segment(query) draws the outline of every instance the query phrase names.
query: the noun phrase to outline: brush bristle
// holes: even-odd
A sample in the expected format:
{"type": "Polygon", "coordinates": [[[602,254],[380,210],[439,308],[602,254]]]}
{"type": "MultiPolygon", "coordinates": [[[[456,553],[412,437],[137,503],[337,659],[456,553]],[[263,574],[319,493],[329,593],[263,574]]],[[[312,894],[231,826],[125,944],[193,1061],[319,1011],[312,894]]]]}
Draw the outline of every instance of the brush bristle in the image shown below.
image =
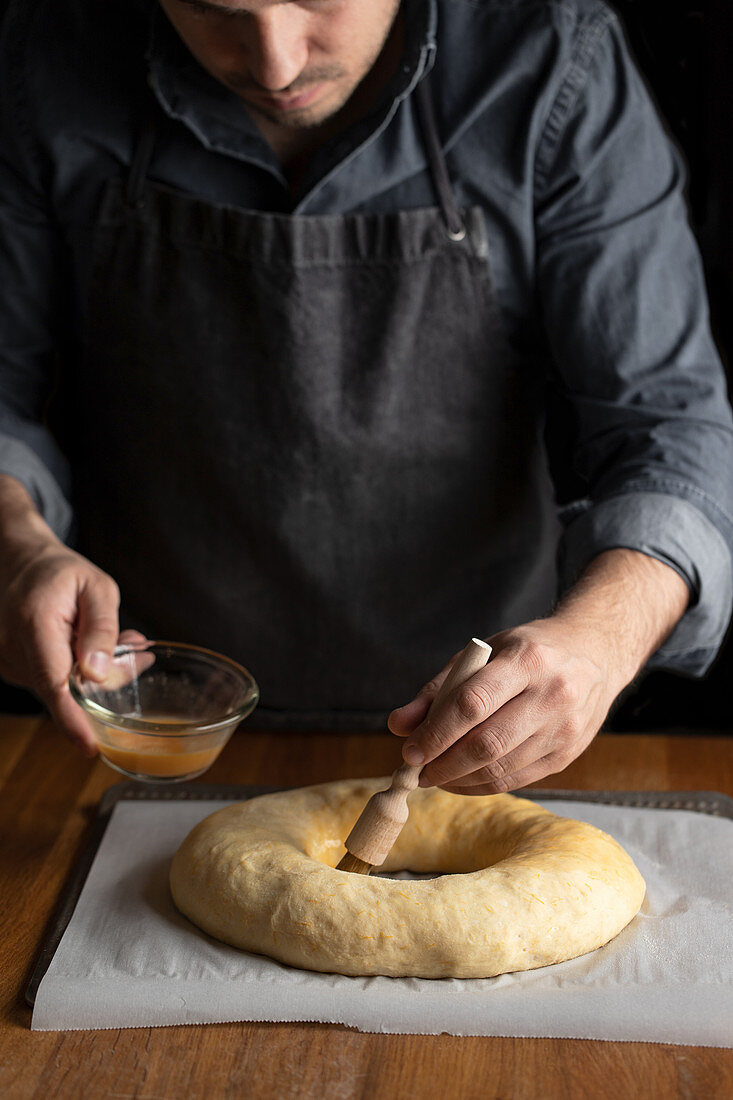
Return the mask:
{"type": "Polygon", "coordinates": [[[338,864],[335,869],[357,874],[369,875],[373,865],[362,860],[347,851],[338,864]]]}

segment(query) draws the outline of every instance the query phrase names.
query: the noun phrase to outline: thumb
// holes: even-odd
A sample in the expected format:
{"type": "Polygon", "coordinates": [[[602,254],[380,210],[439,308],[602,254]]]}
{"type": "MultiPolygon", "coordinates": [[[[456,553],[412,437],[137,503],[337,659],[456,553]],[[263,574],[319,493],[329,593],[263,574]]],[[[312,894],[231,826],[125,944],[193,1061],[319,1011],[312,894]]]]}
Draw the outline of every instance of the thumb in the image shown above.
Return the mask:
{"type": "Polygon", "coordinates": [[[105,679],[117,640],[119,631],[118,613],[120,597],[118,588],[114,581],[105,574],[100,573],[85,580],[78,597],[77,636],[75,652],[84,676],[99,682],[105,679]]]}
{"type": "Polygon", "coordinates": [[[407,737],[426,717],[434,695],[428,694],[424,688],[416,697],[407,704],[394,710],[389,716],[387,722],[389,730],[394,734],[401,737],[407,737]]]}
{"type": "Polygon", "coordinates": [[[459,653],[455,653],[439,674],[422,687],[415,697],[407,704],[394,710],[389,716],[387,724],[391,732],[398,736],[407,737],[423,722],[441,686],[448,674],[459,653]]]}

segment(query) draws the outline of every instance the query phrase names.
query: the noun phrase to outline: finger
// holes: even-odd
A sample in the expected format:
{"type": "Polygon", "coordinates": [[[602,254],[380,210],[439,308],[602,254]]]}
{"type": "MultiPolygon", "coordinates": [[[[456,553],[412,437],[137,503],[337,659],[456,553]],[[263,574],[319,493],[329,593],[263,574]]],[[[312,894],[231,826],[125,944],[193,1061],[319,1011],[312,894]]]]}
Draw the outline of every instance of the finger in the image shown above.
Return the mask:
{"type": "Polygon", "coordinates": [[[557,753],[549,753],[531,764],[515,773],[496,780],[471,786],[465,785],[461,783],[446,785],[441,788],[450,792],[465,795],[486,795],[502,793],[528,787],[546,777],[562,770],[568,763],[557,753]]]}
{"type": "Polygon", "coordinates": [[[59,729],[90,756],[96,754],[96,740],[91,726],[80,707],[73,701],[68,688],[68,679],[72,662],[71,642],[72,630],[70,623],[62,616],[52,615],[25,636],[24,645],[28,674],[23,680],[46,706],[59,729]]]}
{"type": "MultiPolygon", "coordinates": [[[[464,774],[447,781],[453,785],[458,784],[466,788],[494,783],[496,791],[502,788],[502,782],[524,770],[547,754],[547,743],[543,733],[537,733],[525,740],[515,750],[500,758],[478,768],[473,772],[464,774]]],[[[427,785],[444,786],[443,781],[427,785]]]]}
{"type": "Polygon", "coordinates": [[[490,720],[471,731],[458,742],[424,768],[420,777],[420,786],[424,787],[459,782],[469,785],[499,779],[528,765],[547,752],[546,739],[539,736],[540,718],[527,707],[526,692],[502,708],[490,720]]]}
{"type": "Polygon", "coordinates": [[[408,737],[413,731],[426,717],[434,695],[419,694],[409,703],[393,711],[388,717],[387,724],[390,731],[399,737],[408,737]]]}
{"type": "Polygon", "coordinates": [[[132,629],[127,629],[120,634],[119,641],[120,645],[136,648],[136,652],[129,655],[128,660],[122,667],[124,674],[121,678],[119,685],[115,684],[114,686],[120,686],[139,676],[146,670],[154,665],[156,659],[154,654],[143,649],[137,651],[137,647],[146,647],[149,643],[148,638],[139,631],[132,629]]]}
{"type": "Polygon", "coordinates": [[[146,651],[149,641],[140,631],[129,629],[122,632],[119,637],[117,651],[112,660],[103,679],[103,687],[105,691],[117,691],[137,678],[146,670],[154,665],[156,659],[154,654],[146,651]]]}
{"type": "Polygon", "coordinates": [[[510,656],[500,653],[490,663],[449,694],[445,701],[438,704],[412,733],[403,750],[403,756],[410,764],[429,763],[477,726],[484,722],[512,699],[521,694],[530,683],[530,675],[526,664],[518,662],[510,656]]]}
{"type": "Polygon", "coordinates": [[[47,703],[50,713],[55,725],[86,755],[90,757],[96,756],[98,752],[96,737],[89,721],[82,710],[73,699],[66,684],[52,693],[47,703]]]}
{"type": "Polygon", "coordinates": [[[459,653],[455,653],[439,674],[422,687],[413,700],[401,707],[394,710],[389,716],[387,725],[390,731],[399,736],[408,736],[426,717],[431,705],[448,674],[459,653]]]}
{"type": "Polygon", "coordinates": [[[84,676],[101,683],[107,673],[119,632],[118,616],[119,602],[119,591],[114,581],[104,574],[98,574],[84,583],[78,596],[77,638],[75,652],[84,676]]]}
{"type": "Polygon", "coordinates": [[[71,648],[72,630],[67,614],[73,614],[68,609],[59,611],[54,607],[47,615],[37,617],[30,622],[27,631],[21,635],[24,658],[23,664],[24,668],[23,682],[49,706],[55,693],[66,684],[72,666],[72,652],[71,648]]]}

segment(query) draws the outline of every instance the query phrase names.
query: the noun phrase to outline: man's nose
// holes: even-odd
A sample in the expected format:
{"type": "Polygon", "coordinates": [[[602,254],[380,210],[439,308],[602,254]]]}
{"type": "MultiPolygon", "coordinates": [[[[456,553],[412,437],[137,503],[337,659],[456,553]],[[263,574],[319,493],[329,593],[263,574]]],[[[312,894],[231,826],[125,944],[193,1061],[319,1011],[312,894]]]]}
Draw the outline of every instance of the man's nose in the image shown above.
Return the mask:
{"type": "Polygon", "coordinates": [[[248,61],[251,77],[262,87],[274,92],[285,89],[293,83],[306,66],[308,58],[308,44],[302,20],[302,11],[288,4],[276,4],[253,19],[253,31],[248,50],[248,61]]]}

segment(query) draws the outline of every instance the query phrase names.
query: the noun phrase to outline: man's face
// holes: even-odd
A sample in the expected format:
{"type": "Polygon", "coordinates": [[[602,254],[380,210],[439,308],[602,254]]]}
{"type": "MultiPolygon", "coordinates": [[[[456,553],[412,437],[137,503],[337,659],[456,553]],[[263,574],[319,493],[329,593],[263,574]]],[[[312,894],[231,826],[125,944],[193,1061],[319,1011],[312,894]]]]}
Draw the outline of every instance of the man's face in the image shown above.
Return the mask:
{"type": "Polygon", "coordinates": [[[394,21],[401,0],[159,0],[174,27],[198,62],[216,79],[237,94],[248,107],[283,127],[302,128],[318,126],[341,108],[378,59],[394,21]]]}

